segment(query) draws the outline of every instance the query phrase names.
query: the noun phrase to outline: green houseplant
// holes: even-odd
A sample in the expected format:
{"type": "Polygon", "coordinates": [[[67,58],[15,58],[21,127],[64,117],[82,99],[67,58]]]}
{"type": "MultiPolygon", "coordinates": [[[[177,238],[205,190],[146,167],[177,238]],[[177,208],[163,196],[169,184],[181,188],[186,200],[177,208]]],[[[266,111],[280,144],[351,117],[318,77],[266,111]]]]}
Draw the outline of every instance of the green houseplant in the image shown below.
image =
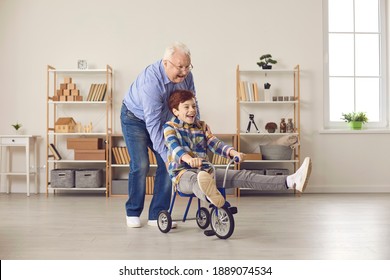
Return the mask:
{"type": "Polygon", "coordinates": [[[17,132],[22,126],[22,124],[21,124],[17,122],[18,123],[12,124],[12,126],[17,132]]]}
{"type": "Polygon", "coordinates": [[[21,130],[22,124],[21,124],[17,122],[18,123],[12,124],[11,125],[15,130],[16,134],[19,134],[17,135],[21,134],[21,130]]]}
{"type": "Polygon", "coordinates": [[[272,59],[272,55],[270,54],[265,54],[260,57],[260,61],[256,63],[258,64],[257,65],[263,69],[272,69],[272,64],[276,64],[277,62],[277,60],[272,59]]]}
{"type": "Polygon", "coordinates": [[[363,124],[368,122],[368,118],[365,112],[352,112],[350,113],[342,113],[342,117],[341,119],[348,123],[352,129],[361,129],[363,124]]]}

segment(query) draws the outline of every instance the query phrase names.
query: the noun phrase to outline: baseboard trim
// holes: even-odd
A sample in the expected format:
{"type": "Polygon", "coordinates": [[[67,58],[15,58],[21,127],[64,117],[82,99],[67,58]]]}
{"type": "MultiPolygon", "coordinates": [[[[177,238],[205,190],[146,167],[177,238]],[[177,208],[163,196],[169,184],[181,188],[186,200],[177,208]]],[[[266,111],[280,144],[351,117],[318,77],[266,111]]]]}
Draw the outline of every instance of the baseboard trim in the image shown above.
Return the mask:
{"type": "Polygon", "coordinates": [[[309,185],[306,190],[305,192],[308,193],[390,193],[390,185],[375,185],[371,186],[361,185],[319,185],[311,186],[309,185]]]}

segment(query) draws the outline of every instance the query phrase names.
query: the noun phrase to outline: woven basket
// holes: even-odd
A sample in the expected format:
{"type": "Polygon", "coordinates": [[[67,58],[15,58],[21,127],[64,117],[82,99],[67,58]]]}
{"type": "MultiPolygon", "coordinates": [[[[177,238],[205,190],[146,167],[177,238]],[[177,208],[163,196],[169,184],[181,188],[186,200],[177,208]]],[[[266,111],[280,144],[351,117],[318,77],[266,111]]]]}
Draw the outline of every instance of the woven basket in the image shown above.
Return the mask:
{"type": "Polygon", "coordinates": [[[291,160],[292,156],[292,149],[290,146],[278,145],[260,145],[260,151],[262,155],[262,159],[265,160],[291,160]]]}

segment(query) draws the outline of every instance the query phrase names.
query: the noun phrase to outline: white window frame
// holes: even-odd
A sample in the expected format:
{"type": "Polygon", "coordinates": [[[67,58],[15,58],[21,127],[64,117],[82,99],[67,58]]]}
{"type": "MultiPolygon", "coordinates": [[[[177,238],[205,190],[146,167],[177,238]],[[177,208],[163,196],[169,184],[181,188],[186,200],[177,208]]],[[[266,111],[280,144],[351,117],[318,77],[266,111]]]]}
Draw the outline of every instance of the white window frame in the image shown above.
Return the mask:
{"type": "MultiPolygon", "coordinates": [[[[387,92],[387,34],[386,26],[387,22],[386,17],[387,12],[386,8],[386,0],[379,0],[380,15],[379,13],[380,21],[380,32],[381,36],[380,45],[381,48],[380,53],[380,80],[379,113],[379,122],[368,122],[365,126],[366,129],[375,128],[389,129],[389,122],[388,118],[389,114],[389,103],[388,105],[389,96],[387,92]]],[[[324,87],[323,85],[324,93],[324,119],[323,124],[325,129],[347,128],[344,122],[340,118],[340,121],[330,121],[330,110],[329,77],[329,42],[328,37],[329,33],[328,26],[328,0],[323,0],[323,24],[324,32],[323,30],[324,48],[324,87]]]]}

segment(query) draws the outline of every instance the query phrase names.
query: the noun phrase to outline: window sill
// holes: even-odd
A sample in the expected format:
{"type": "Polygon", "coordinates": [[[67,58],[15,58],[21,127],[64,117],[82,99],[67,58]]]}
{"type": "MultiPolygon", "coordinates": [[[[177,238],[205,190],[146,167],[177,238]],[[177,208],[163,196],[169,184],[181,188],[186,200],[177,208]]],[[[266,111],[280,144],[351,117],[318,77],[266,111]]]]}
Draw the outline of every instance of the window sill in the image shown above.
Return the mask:
{"type": "Polygon", "coordinates": [[[347,129],[323,129],[319,131],[319,134],[390,134],[390,129],[384,129],[366,128],[364,129],[359,130],[347,129]]]}

